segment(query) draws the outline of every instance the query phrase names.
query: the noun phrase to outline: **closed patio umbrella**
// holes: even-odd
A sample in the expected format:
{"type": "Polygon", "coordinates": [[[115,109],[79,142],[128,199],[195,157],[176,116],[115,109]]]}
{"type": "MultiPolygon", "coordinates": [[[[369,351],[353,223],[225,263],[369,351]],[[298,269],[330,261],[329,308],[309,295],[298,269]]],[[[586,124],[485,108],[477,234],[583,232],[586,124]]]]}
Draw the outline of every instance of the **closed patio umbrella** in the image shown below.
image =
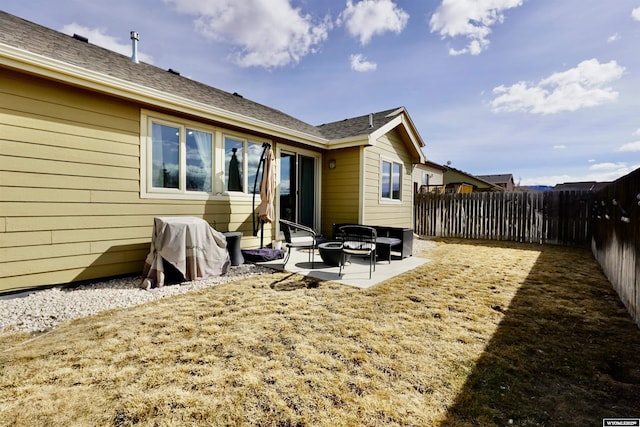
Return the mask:
{"type": "Polygon", "coordinates": [[[232,156],[229,162],[228,173],[228,180],[227,187],[228,191],[242,191],[242,179],[241,181],[239,162],[236,155],[237,148],[232,148],[232,156]]]}
{"type": "Polygon", "coordinates": [[[258,208],[258,214],[263,223],[272,223],[275,218],[274,202],[276,181],[275,176],[275,169],[273,149],[267,146],[264,161],[264,166],[262,178],[260,186],[260,192],[261,202],[258,208]]]}

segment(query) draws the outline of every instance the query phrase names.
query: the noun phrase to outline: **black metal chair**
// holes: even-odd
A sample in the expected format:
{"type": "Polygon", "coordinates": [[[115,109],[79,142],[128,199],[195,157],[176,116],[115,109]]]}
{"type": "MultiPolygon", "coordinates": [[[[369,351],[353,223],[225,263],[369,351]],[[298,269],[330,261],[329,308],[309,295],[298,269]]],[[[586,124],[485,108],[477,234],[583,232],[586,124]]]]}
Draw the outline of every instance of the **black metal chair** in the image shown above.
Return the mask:
{"type": "Polygon", "coordinates": [[[306,226],[286,220],[279,219],[280,228],[284,235],[285,239],[285,246],[287,249],[287,253],[284,260],[283,268],[289,260],[291,252],[294,248],[303,249],[309,249],[309,260],[314,268],[315,261],[314,258],[315,249],[317,245],[317,237],[314,230],[306,226]]]}
{"type": "MultiPolygon", "coordinates": [[[[371,280],[372,272],[372,268],[375,272],[376,252],[376,245],[377,231],[371,227],[356,225],[347,225],[339,228],[340,232],[340,239],[342,243],[342,252],[344,257],[347,253],[352,256],[365,256],[369,258],[369,277],[371,280]]],[[[339,277],[342,277],[342,270],[344,263],[343,261],[340,265],[339,277]]]]}

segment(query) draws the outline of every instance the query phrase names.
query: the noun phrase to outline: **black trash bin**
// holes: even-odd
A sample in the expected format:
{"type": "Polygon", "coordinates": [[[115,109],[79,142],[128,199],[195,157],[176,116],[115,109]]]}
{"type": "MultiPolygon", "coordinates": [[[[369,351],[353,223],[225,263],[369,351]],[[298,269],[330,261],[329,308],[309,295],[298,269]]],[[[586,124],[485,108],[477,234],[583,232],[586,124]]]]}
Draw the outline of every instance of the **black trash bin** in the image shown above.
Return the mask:
{"type": "Polygon", "coordinates": [[[240,265],[244,263],[244,258],[242,254],[240,244],[243,233],[241,232],[223,232],[227,242],[227,249],[230,257],[231,265],[236,266],[240,265]]]}

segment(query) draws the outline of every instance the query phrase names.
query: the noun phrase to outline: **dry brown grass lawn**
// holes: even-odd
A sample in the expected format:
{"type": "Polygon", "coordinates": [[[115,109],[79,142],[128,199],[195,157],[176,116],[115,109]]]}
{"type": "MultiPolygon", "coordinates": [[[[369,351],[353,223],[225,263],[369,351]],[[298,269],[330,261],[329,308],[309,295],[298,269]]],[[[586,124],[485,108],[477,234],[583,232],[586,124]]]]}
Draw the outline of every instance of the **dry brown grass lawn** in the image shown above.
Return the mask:
{"type": "Polygon", "coordinates": [[[640,416],[640,332],[629,317],[589,252],[585,250],[507,243],[446,240],[425,254],[432,262],[366,291],[280,272],[122,310],[116,310],[68,323],[39,336],[13,335],[0,337],[0,426],[135,425],[385,426],[492,425],[539,425],[601,425],[603,417],[640,416]]]}

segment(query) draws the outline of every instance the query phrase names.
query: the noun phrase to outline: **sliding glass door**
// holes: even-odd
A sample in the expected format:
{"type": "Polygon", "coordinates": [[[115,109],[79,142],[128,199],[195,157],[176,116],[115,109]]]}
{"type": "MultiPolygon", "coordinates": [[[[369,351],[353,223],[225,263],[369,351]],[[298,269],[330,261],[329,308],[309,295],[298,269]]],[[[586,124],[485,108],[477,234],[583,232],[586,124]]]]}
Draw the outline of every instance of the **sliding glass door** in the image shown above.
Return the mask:
{"type": "Polygon", "coordinates": [[[318,189],[317,166],[320,158],[289,151],[280,151],[280,205],[279,210],[280,218],[302,224],[315,229],[318,225],[317,221],[318,189]]]}

